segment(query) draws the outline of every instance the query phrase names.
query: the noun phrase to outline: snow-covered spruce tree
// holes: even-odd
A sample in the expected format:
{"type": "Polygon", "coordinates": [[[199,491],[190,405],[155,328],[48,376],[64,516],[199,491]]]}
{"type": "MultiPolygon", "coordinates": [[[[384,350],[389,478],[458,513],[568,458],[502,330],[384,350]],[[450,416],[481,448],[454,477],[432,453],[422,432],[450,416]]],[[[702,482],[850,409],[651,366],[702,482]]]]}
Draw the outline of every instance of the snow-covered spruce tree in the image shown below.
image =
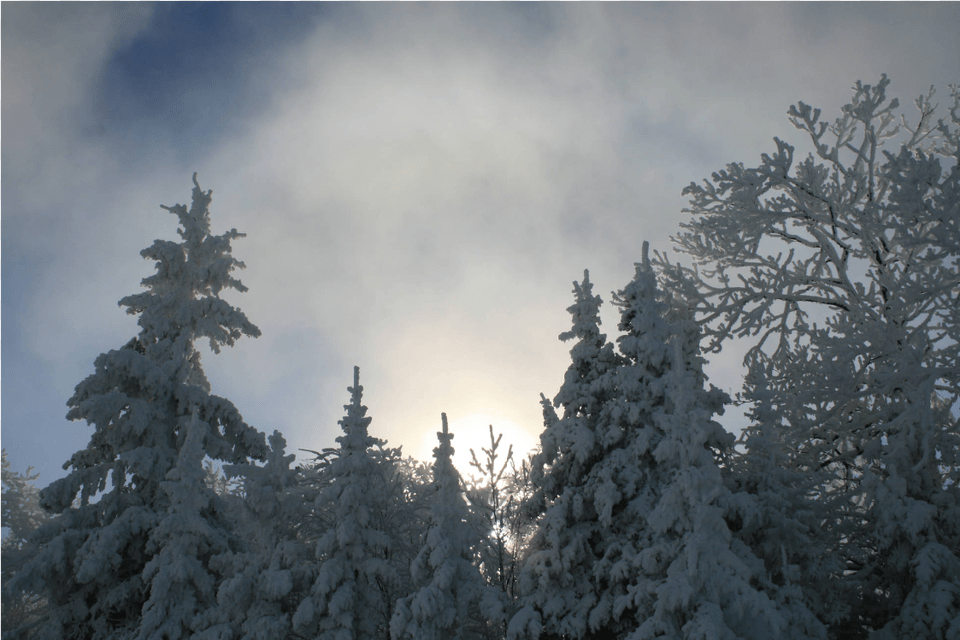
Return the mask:
{"type": "Polygon", "coordinates": [[[422,548],[412,564],[411,573],[418,590],[397,602],[391,623],[391,635],[394,640],[463,640],[486,637],[488,628],[498,625],[504,607],[498,589],[487,584],[475,563],[475,554],[480,538],[468,522],[469,514],[462,490],[460,476],[452,462],[453,449],[451,442],[454,436],[448,430],[446,414],[442,414],[442,431],[438,433],[439,445],[434,451],[433,477],[436,493],[431,510],[431,524],[422,548]]]}
{"type": "Polygon", "coordinates": [[[246,289],[231,273],[244,265],[231,256],[231,240],[243,236],[234,229],[220,236],[211,235],[208,209],[212,192],[201,190],[194,175],[192,206],[163,207],[179,218],[181,242],[158,240],[140,255],[156,261],[156,273],[142,280],[145,292],[123,298],[119,304],[138,317],[140,333],[123,348],[102,354],[95,360],[95,372],[77,386],[67,418],[86,421],[95,428],[88,446],[64,464],[70,473],[41,491],[42,505],[60,515],[37,532],[40,553],[14,578],[12,588],[41,590],[48,598],[49,614],[35,632],[40,638],[109,638],[174,639],[190,637],[203,630],[203,612],[214,603],[218,576],[209,568],[212,558],[231,549],[232,535],[219,516],[217,496],[206,486],[202,464],[205,457],[238,464],[267,454],[263,435],[245,423],[232,403],[211,393],[194,341],[206,338],[214,352],[244,336],[259,336],[259,331],[240,311],[218,297],[225,288],[246,289]]]}
{"type": "Polygon", "coordinates": [[[565,488],[583,477],[602,450],[595,437],[597,421],[604,403],[613,396],[612,375],[623,362],[600,329],[599,307],[603,304],[601,298],[592,294],[593,286],[589,279],[589,273],[585,269],[583,283],[574,283],[575,303],[567,309],[573,319],[572,329],[558,336],[561,341],[577,340],[571,350],[572,363],[565,373],[564,382],[554,400],[554,406],[563,408],[562,425],[555,414],[544,409],[545,429],[541,436],[541,451],[533,461],[532,477],[534,484],[540,485],[542,493],[547,499],[556,499],[565,488]]]}
{"type": "Polygon", "coordinates": [[[366,417],[367,408],[361,404],[363,387],[359,383],[359,367],[355,367],[350,404],[345,405],[346,415],[339,423],[344,434],[336,439],[340,446],[324,472],[328,482],[323,485],[316,499],[315,507],[329,523],[329,529],[322,533],[316,545],[316,560],[319,566],[316,578],[301,602],[292,620],[294,631],[301,636],[326,640],[373,640],[389,638],[389,625],[401,578],[392,560],[394,541],[388,518],[395,512],[398,496],[403,497],[400,481],[390,463],[392,458],[376,454],[374,447],[382,448],[383,442],[367,434],[371,418],[366,417]]]}
{"type": "Polygon", "coordinates": [[[213,559],[211,564],[224,577],[217,593],[217,604],[207,615],[209,622],[208,637],[237,638],[241,640],[269,640],[288,637],[291,630],[291,619],[303,593],[315,577],[312,552],[297,535],[306,510],[299,488],[300,471],[290,466],[296,456],[285,454],[286,442],[277,430],[269,439],[270,448],[264,465],[246,464],[225,466],[226,476],[230,482],[239,481],[239,490],[224,497],[231,509],[234,528],[243,544],[238,551],[225,553],[213,559]]]}
{"type": "Polygon", "coordinates": [[[652,638],[802,638],[823,636],[813,615],[784,615],[777,603],[777,588],[766,579],[763,563],[729,533],[721,501],[726,493],[718,461],[731,447],[733,439],[711,416],[722,410],[726,395],[713,388],[705,390],[697,325],[659,290],[644,245],[644,262],[637,265],[636,278],[615,297],[621,312],[618,365],[581,392],[604,398],[588,423],[565,407],[564,414],[551,428],[554,441],[570,443],[557,452],[557,461],[589,452],[578,476],[569,476],[542,518],[521,579],[528,605],[510,622],[510,637],[647,639],[652,638]]]}
{"type": "Polygon", "coordinates": [[[731,491],[720,501],[726,510],[726,520],[733,535],[749,547],[764,563],[769,579],[778,586],[778,604],[788,618],[792,609],[804,617],[811,614],[824,621],[844,619],[849,613],[844,598],[839,597],[831,577],[842,572],[842,565],[838,560],[835,537],[827,522],[834,498],[822,491],[822,474],[798,469],[790,462],[794,447],[780,428],[776,412],[771,409],[763,375],[762,371],[749,373],[745,384],[753,400],[746,414],[752,421],[740,435],[741,452],[731,451],[725,465],[725,481],[731,491]]]}
{"type": "Polygon", "coordinates": [[[614,298],[621,311],[619,350],[629,363],[618,371],[619,396],[607,405],[606,440],[614,442],[621,438],[624,446],[609,454],[594,486],[601,520],[612,524],[620,507],[618,532],[629,527],[639,517],[642,526],[610,542],[596,571],[610,582],[595,611],[595,625],[608,617],[623,628],[624,610],[630,639],[663,637],[748,638],[808,637],[804,629],[790,628],[771,600],[763,566],[752,553],[731,537],[721,504],[726,494],[718,462],[730,451],[733,439],[712,417],[722,411],[727,396],[713,387],[706,391],[699,346],[700,330],[687,312],[672,306],[670,296],[660,290],[648,259],[648,245],[643,243],[643,262],[637,265],[635,279],[614,298]]]}
{"type": "Polygon", "coordinates": [[[795,163],[793,147],[783,141],[753,169],[732,163],[702,185],[690,184],[691,216],[675,239],[679,251],[689,254],[699,268],[689,269],[658,261],[669,285],[705,322],[709,348],[718,350],[735,336],[751,341],[746,363],[763,385],[747,387],[742,400],[755,403],[761,395],[767,417],[754,433],[775,429],[780,439],[791,446],[788,463],[800,473],[828,472],[817,497],[833,507],[821,519],[841,567],[826,595],[842,599],[846,614],[828,620],[836,637],[957,637],[960,633],[960,488],[957,404],[960,399],[960,151],[960,92],[954,85],[947,117],[936,122],[932,93],[918,98],[919,122],[896,124],[897,100],[886,100],[886,76],[875,86],[855,84],[853,98],[833,124],[820,121],[820,111],[800,102],[788,110],[792,124],[811,139],[816,155],[795,163]]]}
{"type": "Polygon", "coordinates": [[[572,316],[572,328],[558,337],[563,341],[577,339],[571,350],[572,361],[565,374],[564,382],[554,402],[564,410],[560,418],[543,396],[545,428],[540,437],[541,451],[532,459],[531,480],[536,489],[530,497],[526,509],[541,516],[521,567],[519,590],[521,609],[513,615],[508,626],[508,638],[537,638],[545,629],[547,637],[583,638],[587,630],[586,617],[593,599],[592,568],[598,558],[590,542],[597,537],[597,523],[590,499],[581,493],[593,466],[603,457],[603,448],[597,440],[596,433],[603,405],[615,392],[614,377],[621,360],[600,330],[600,297],[593,295],[589,274],[585,269],[583,283],[574,283],[574,303],[567,310],[572,316]]]}
{"type": "Polygon", "coordinates": [[[384,512],[385,527],[392,533],[391,563],[396,569],[398,580],[391,595],[394,605],[398,599],[412,593],[416,588],[411,572],[414,560],[421,550],[430,526],[433,501],[437,497],[433,480],[432,464],[416,460],[410,456],[402,457],[400,449],[388,448],[377,454],[385,456],[382,463],[392,474],[386,487],[395,494],[386,502],[390,510],[384,512]]]}

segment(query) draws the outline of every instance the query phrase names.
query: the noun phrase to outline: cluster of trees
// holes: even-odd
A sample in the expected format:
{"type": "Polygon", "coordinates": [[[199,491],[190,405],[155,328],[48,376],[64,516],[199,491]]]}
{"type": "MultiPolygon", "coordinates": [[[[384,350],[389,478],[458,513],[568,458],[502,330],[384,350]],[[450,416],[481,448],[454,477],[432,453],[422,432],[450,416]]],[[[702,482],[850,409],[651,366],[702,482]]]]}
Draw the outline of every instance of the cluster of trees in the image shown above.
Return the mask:
{"type": "Polygon", "coordinates": [[[206,338],[214,352],[260,330],[218,296],[226,287],[243,291],[229,246],[239,232],[210,235],[209,195],[194,182],[192,206],[175,205],[182,243],[158,241],[141,255],[158,263],[143,292],[120,301],[139,320],[140,334],[121,348],[101,355],[70,401],[69,417],[93,424],[92,442],[68,461],[69,474],[37,494],[31,476],[11,472],[4,458],[4,638],[461,639],[830,639],[960,638],[960,185],[960,90],[953,86],[947,117],[936,120],[930,94],[918,99],[919,122],[899,119],[884,76],[876,86],[856,84],[852,100],[832,124],[803,102],[789,109],[790,120],[812,143],[813,154],[795,163],[794,148],[781,140],[756,168],[734,163],[685,191],[692,203],[675,244],[690,266],[644,248],[633,280],[613,295],[620,333],[612,342],[600,331],[600,301],[585,271],[570,308],[571,362],[555,400],[542,399],[544,425],[539,450],[516,466],[491,429],[491,445],[474,464],[480,476],[466,483],[451,462],[452,438],[443,415],[432,466],[407,458],[370,434],[357,368],[336,447],[317,452],[312,463],[295,469],[279,432],[268,438],[244,422],[233,404],[211,393],[194,342],[206,338]],[[714,419],[733,398],[706,383],[705,356],[735,341],[747,344],[747,377],[736,401],[746,406],[749,423],[738,441],[714,419]]]}

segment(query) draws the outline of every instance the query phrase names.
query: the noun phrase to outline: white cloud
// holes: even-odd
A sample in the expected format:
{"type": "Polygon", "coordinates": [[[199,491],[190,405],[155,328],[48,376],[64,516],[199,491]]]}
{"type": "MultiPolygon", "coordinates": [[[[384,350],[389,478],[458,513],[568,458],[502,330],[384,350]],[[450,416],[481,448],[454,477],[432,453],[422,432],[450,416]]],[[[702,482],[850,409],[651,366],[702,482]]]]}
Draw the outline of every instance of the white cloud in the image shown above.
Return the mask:
{"type": "MultiPolygon", "coordinates": [[[[199,170],[202,187],[214,189],[213,229],[237,228],[250,236],[235,243],[250,293],[229,296],[265,334],[204,362],[218,392],[234,400],[246,417],[266,432],[279,427],[294,447],[331,446],[355,363],[360,364],[375,433],[414,452],[422,431],[436,432],[440,411],[466,416],[497,403],[505,420],[535,432],[540,428],[539,392],[554,396],[567,364],[567,348],[555,336],[566,328],[571,282],[587,267],[603,299],[628,282],[643,239],[665,249],[681,215],[680,189],[730,161],[754,162],[775,134],[795,140],[784,111],[799,98],[835,114],[855,78],[874,82],[884,70],[908,96],[959,77],[949,8],[654,5],[350,5],[319,22],[315,33],[281,53],[272,48],[241,80],[268,93],[262,112],[246,114],[235,126],[242,134],[176,152],[159,136],[132,169],[113,156],[114,142],[82,134],[105,59],[145,21],[130,5],[100,13],[13,9],[4,3],[4,247],[42,246],[52,261],[24,313],[33,356],[51,363],[80,362],[87,368],[97,352],[127,338],[115,304],[149,268],[136,254],[156,237],[173,237],[174,220],[156,207],[188,199],[190,171],[199,170]],[[72,323],[77,348],[64,355],[43,340],[72,323]],[[26,25],[11,45],[7,36],[13,24],[26,25]],[[27,133],[7,138],[14,122],[27,133]]],[[[200,86],[190,104],[231,115],[231,105],[203,100],[200,86]]],[[[616,336],[616,309],[603,306],[604,330],[616,336]]],[[[726,370],[736,370],[736,358],[725,353],[726,370]]]]}

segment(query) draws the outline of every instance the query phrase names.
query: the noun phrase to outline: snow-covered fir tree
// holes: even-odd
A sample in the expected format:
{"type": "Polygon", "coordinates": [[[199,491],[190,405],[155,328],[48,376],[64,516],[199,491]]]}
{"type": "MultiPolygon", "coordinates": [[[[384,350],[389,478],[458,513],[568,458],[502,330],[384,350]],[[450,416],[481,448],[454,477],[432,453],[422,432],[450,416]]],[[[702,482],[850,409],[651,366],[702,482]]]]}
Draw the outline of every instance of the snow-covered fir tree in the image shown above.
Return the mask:
{"type": "Polygon", "coordinates": [[[884,76],[876,86],[860,84],[834,124],[803,102],[789,108],[790,121],[812,142],[813,155],[795,162],[794,147],[783,141],[753,169],[736,163],[684,191],[693,199],[676,246],[696,262],[690,269],[644,251],[633,281],[615,295],[621,334],[613,344],[600,330],[600,304],[587,274],[573,289],[571,362],[554,402],[543,399],[544,428],[538,453],[511,476],[499,464],[493,431],[485,465],[486,487],[467,506],[444,414],[431,473],[370,435],[357,368],[337,448],[323,450],[312,469],[296,470],[279,431],[267,443],[229,401],[212,394],[195,341],[206,339],[213,352],[260,331],[219,295],[226,289],[246,290],[233,273],[244,265],[230,255],[237,231],[210,235],[210,193],[194,182],[191,206],[163,207],[178,217],[180,242],[157,241],[140,255],[157,263],[142,292],[119,301],[138,321],[140,332],[122,347],[100,355],[69,401],[69,417],[94,427],[89,445],[64,464],[69,474],[37,495],[31,474],[14,474],[3,459],[3,638],[158,640],[308,638],[345,640],[509,638],[515,640],[765,639],[960,640],[960,89],[952,87],[949,113],[937,121],[931,93],[917,100],[918,123],[899,119],[884,76]],[[730,398],[706,384],[701,346],[716,352],[738,338],[748,342],[747,376],[739,396],[749,421],[738,446],[714,419],[730,398]]]}
{"type": "Polygon", "coordinates": [[[397,497],[402,497],[402,485],[388,458],[376,455],[374,448],[382,448],[383,442],[369,435],[368,430],[371,418],[366,416],[367,408],[361,404],[363,387],[359,384],[359,367],[355,367],[350,404],[344,406],[347,415],[339,422],[344,433],[336,439],[340,446],[324,473],[329,482],[323,485],[316,499],[315,508],[325,514],[330,526],[316,542],[316,560],[319,565],[316,578],[301,602],[292,620],[294,631],[301,636],[323,640],[373,640],[389,638],[389,625],[401,577],[392,559],[394,540],[388,517],[395,510],[397,497]]]}
{"type": "Polygon", "coordinates": [[[296,456],[286,454],[286,441],[277,430],[269,437],[270,448],[264,465],[248,464],[225,466],[226,476],[233,481],[239,480],[239,492],[226,497],[233,512],[233,527],[243,544],[237,551],[223,554],[214,559],[213,564],[224,577],[217,594],[217,606],[210,611],[210,637],[250,640],[268,640],[287,637],[291,631],[291,620],[301,596],[316,575],[312,561],[313,553],[297,534],[307,509],[299,489],[300,471],[290,466],[296,456]]]}
{"type": "Polygon", "coordinates": [[[599,312],[602,300],[593,294],[588,271],[584,270],[583,283],[574,283],[575,303],[567,309],[573,319],[572,329],[559,335],[560,341],[577,340],[571,350],[572,362],[565,373],[564,382],[554,401],[554,405],[563,408],[563,425],[558,424],[556,413],[545,410],[545,429],[540,438],[542,450],[534,460],[532,475],[534,484],[539,485],[546,499],[554,499],[570,484],[583,477],[601,450],[595,434],[600,412],[604,404],[614,393],[610,378],[623,362],[599,328],[601,323],[599,312]]]}
{"type": "MultiPolygon", "coordinates": [[[[722,407],[726,395],[713,388],[705,390],[697,325],[659,290],[644,245],[644,261],[637,265],[636,278],[615,297],[621,316],[616,367],[578,362],[576,354],[556,404],[572,397],[559,420],[548,426],[541,441],[556,447],[552,467],[569,471],[555,481],[521,579],[527,605],[510,623],[511,638],[756,638],[819,637],[823,634],[812,615],[793,617],[807,625],[791,628],[777,605],[776,587],[767,580],[763,563],[729,533],[722,501],[726,493],[718,461],[731,447],[733,438],[712,418],[722,407]],[[579,372],[600,371],[601,375],[585,376],[579,372]]],[[[592,352],[610,362],[607,348],[599,343],[595,320],[585,324],[597,307],[585,285],[576,288],[578,304],[571,308],[579,335],[596,336],[592,352]]]]}
{"type": "Polygon", "coordinates": [[[612,525],[619,506],[622,510],[616,530],[625,530],[607,545],[596,572],[609,583],[594,612],[595,626],[609,618],[631,638],[788,638],[788,628],[767,593],[757,588],[765,579],[763,567],[750,552],[731,538],[720,502],[725,492],[718,463],[731,447],[733,439],[712,417],[723,410],[726,395],[712,387],[706,391],[699,346],[699,329],[686,312],[671,305],[670,297],[659,289],[647,255],[647,243],[643,245],[643,262],[637,265],[635,279],[615,297],[621,314],[618,348],[628,363],[618,371],[618,396],[607,405],[606,440],[626,444],[608,455],[595,483],[601,521],[612,525]],[[642,526],[628,531],[635,518],[642,526]]]}
{"type": "Polygon", "coordinates": [[[417,590],[397,602],[391,624],[391,632],[393,640],[463,640],[487,637],[488,628],[499,624],[503,611],[503,603],[499,591],[486,583],[476,563],[476,550],[480,541],[477,532],[470,526],[468,509],[464,498],[461,478],[452,461],[453,449],[451,442],[454,436],[448,430],[446,414],[442,414],[442,431],[438,433],[439,445],[434,450],[433,478],[435,493],[431,510],[431,524],[422,548],[412,564],[411,573],[417,590]]]}
{"type": "Polygon", "coordinates": [[[742,451],[731,451],[726,462],[725,480],[731,491],[720,500],[726,510],[726,519],[733,535],[749,547],[764,563],[768,577],[778,588],[778,605],[788,620],[794,612],[804,618],[811,614],[824,621],[841,619],[849,613],[843,597],[837,597],[836,584],[830,578],[842,572],[828,515],[833,506],[833,497],[822,491],[825,474],[796,469],[790,460],[796,444],[789,441],[768,401],[763,372],[751,372],[744,383],[754,401],[746,413],[751,422],[742,432],[739,444],[742,451]]]}
{"type": "Polygon", "coordinates": [[[593,465],[602,458],[603,450],[596,438],[597,426],[604,403],[613,397],[613,378],[621,360],[600,330],[600,297],[593,295],[589,274],[586,270],[582,283],[574,283],[574,304],[567,309],[573,321],[571,330],[560,334],[560,340],[577,339],[571,350],[572,360],[554,404],[564,407],[560,419],[544,398],[545,428],[540,438],[541,450],[533,459],[531,477],[537,489],[530,499],[529,510],[542,513],[519,575],[522,609],[511,618],[508,628],[509,638],[537,638],[545,628],[549,637],[583,638],[587,630],[586,617],[594,589],[589,577],[597,557],[588,542],[596,536],[596,521],[589,499],[580,493],[593,465]]]}
{"type": "Polygon", "coordinates": [[[231,241],[243,236],[234,229],[218,237],[210,233],[209,206],[212,192],[200,190],[195,174],[192,204],[164,208],[179,218],[181,242],[158,240],[140,254],[156,262],[156,273],[143,280],[144,292],[123,298],[119,304],[138,317],[140,333],[124,347],[100,355],[95,362],[95,372],[81,382],[68,402],[70,420],[85,420],[95,428],[88,446],[64,464],[70,473],[41,491],[42,504],[60,515],[37,532],[38,553],[12,582],[12,589],[40,590],[48,599],[49,612],[34,631],[37,638],[128,638],[172,640],[194,636],[205,629],[204,612],[214,604],[219,576],[211,568],[211,559],[230,550],[235,538],[218,511],[218,496],[204,483],[203,459],[208,458],[229,463],[243,463],[267,454],[263,434],[246,424],[232,403],[212,394],[194,342],[206,338],[214,352],[244,336],[259,336],[259,330],[238,310],[219,297],[224,289],[246,290],[232,274],[244,265],[231,256],[231,241]]]}
{"type": "Polygon", "coordinates": [[[755,436],[790,447],[782,462],[798,474],[810,474],[820,486],[812,495],[822,528],[831,537],[820,545],[839,564],[832,579],[806,585],[812,590],[825,585],[823,597],[839,600],[827,619],[836,637],[957,637],[960,633],[960,492],[958,403],[960,399],[960,224],[960,155],[960,89],[952,87],[947,117],[937,120],[931,93],[916,100],[920,116],[914,125],[897,115],[898,102],[885,97],[889,82],[885,76],[875,85],[855,84],[853,98],[833,124],[820,119],[821,112],[801,102],[789,109],[790,122],[811,141],[815,154],[795,162],[793,146],[776,139],[776,151],[754,168],[732,163],[703,184],[687,187],[692,217],[675,239],[680,251],[691,255],[699,268],[684,268],[659,260],[669,284],[703,320],[710,347],[717,350],[735,336],[750,340],[747,362],[753,378],[764,382],[746,387],[742,400],[763,405],[764,419],[752,431],[755,436]]]}

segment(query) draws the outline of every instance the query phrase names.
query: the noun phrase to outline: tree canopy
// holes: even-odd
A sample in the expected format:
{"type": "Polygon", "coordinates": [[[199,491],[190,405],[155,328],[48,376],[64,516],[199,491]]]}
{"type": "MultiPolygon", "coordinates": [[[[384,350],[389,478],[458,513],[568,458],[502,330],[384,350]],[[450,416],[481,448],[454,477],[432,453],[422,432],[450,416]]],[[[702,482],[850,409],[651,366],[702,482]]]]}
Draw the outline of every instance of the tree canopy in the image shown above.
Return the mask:
{"type": "Polygon", "coordinates": [[[279,430],[269,438],[246,422],[233,402],[215,395],[201,365],[200,340],[215,353],[260,330],[220,296],[228,289],[244,292],[231,246],[243,233],[211,234],[210,193],[194,182],[191,206],[162,207],[177,217],[179,241],[157,240],[141,253],[157,270],[119,304],[138,319],[138,335],[94,359],[94,371],[77,385],[66,416],[92,427],[90,443],[64,464],[67,474],[40,491],[31,470],[16,474],[3,454],[3,638],[97,639],[547,640],[737,639],[868,640],[960,638],[960,92],[952,86],[948,111],[937,118],[932,92],[918,99],[915,123],[900,115],[883,76],[876,85],[858,83],[834,122],[801,101],[788,109],[789,120],[812,150],[805,158],[781,138],[753,167],[734,162],[684,191],[691,203],[674,239],[680,262],[643,244],[632,280],[611,296],[620,317],[612,340],[601,331],[600,300],[586,269],[569,306],[570,361],[554,399],[541,395],[543,423],[539,449],[516,465],[512,449],[501,457],[492,424],[485,461],[472,460],[484,477],[466,483],[453,463],[453,437],[443,413],[432,466],[406,457],[372,433],[357,366],[336,443],[297,467],[279,430]],[[746,375],[735,399],[710,384],[704,371],[710,355],[736,346],[744,348],[746,375]],[[716,420],[732,402],[743,406],[748,423],[738,440],[716,420]]]}

